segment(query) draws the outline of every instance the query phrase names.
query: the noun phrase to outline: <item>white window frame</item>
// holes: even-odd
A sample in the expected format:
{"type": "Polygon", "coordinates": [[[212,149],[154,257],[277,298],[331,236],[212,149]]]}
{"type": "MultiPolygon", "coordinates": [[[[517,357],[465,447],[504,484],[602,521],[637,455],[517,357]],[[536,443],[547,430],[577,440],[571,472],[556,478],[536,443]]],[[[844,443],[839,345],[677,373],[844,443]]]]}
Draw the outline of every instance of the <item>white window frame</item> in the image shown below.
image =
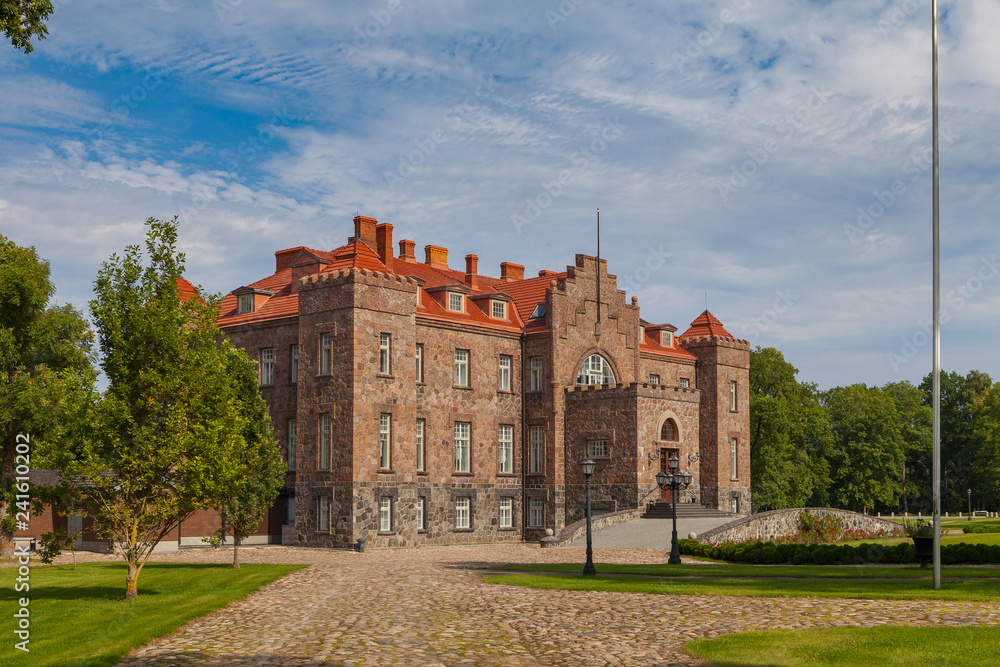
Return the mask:
{"type": "Polygon", "coordinates": [[[730,451],[731,457],[731,480],[738,480],[738,437],[731,437],[731,447],[730,451]]]}
{"type": "Polygon", "coordinates": [[[503,497],[499,499],[498,522],[498,527],[502,529],[505,528],[513,528],[513,498],[507,497],[503,497]]]}
{"type": "Polygon", "coordinates": [[[471,473],[471,422],[463,422],[455,421],[455,438],[454,442],[455,446],[454,471],[460,473],[471,473]]]}
{"type": "Polygon", "coordinates": [[[392,498],[388,496],[383,496],[379,498],[379,532],[387,533],[392,531],[392,498]]]}
{"type": "Polygon", "coordinates": [[[601,354],[595,353],[590,355],[585,359],[578,372],[577,381],[577,385],[591,385],[612,384],[616,384],[616,378],[613,370],[609,362],[601,354]]]}
{"type": "Polygon", "coordinates": [[[263,348],[260,353],[261,381],[261,386],[272,386],[274,383],[274,367],[275,361],[274,348],[263,348]]]}
{"type": "Polygon", "coordinates": [[[512,359],[512,355],[499,355],[498,371],[499,379],[499,391],[511,391],[511,379],[512,359]]]}
{"type": "Polygon", "coordinates": [[[460,497],[455,499],[455,526],[456,530],[467,530],[471,528],[471,498],[467,497],[460,497]]]}
{"type": "Polygon", "coordinates": [[[507,303],[499,300],[491,300],[491,305],[492,317],[495,319],[507,319],[506,310],[507,303]]]}
{"type": "Polygon", "coordinates": [[[592,440],[587,440],[586,444],[587,456],[590,458],[609,458],[609,446],[606,439],[594,439],[592,440]]]}
{"type": "Polygon", "coordinates": [[[661,340],[662,341],[661,345],[667,347],[672,347],[673,340],[673,336],[672,332],[666,331],[662,331],[662,335],[661,340]]]}
{"type": "Polygon", "coordinates": [[[248,293],[246,294],[242,294],[238,296],[238,314],[252,313],[254,310],[254,298],[252,293],[248,293]]]}
{"type": "Polygon", "coordinates": [[[461,293],[455,292],[448,292],[448,307],[449,311],[458,312],[464,312],[464,297],[461,293]]]}
{"type": "Polygon", "coordinates": [[[331,336],[328,332],[320,335],[320,374],[330,374],[332,362],[332,347],[331,336]]]}
{"type": "Polygon", "coordinates": [[[513,458],[514,454],[513,437],[514,425],[502,424],[498,428],[498,473],[503,474],[513,474],[513,458]]]}
{"type": "Polygon", "coordinates": [[[683,377],[679,378],[679,386],[682,388],[689,388],[690,386],[690,379],[686,377],[683,377]]]}
{"type": "Polygon", "coordinates": [[[384,332],[380,334],[379,357],[379,373],[385,375],[391,374],[391,334],[384,332]]]}
{"type": "Polygon", "coordinates": [[[738,411],[738,385],[736,380],[730,380],[730,410],[734,412],[738,411]]]}
{"type": "Polygon", "coordinates": [[[649,379],[648,384],[656,386],[660,384],[660,376],[657,374],[649,374],[649,379]]]}
{"type": "Polygon", "coordinates": [[[469,366],[470,352],[466,349],[455,349],[455,355],[454,378],[456,386],[462,387],[466,387],[470,386],[469,381],[469,366]]]}
{"type": "Polygon", "coordinates": [[[416,521],[418,530],[426,530],[426,498],[423,496],[418,496],[416,503],[416,521]]]}
{"type": "Polygon", "coordinates": [[[545,519],[545,508],[544,499],[540,498],[529,498],[529,516],[528,523],[529,527],[536,528],[543,527],[545,519]]]}
{"type": "Polygon", "coordinates": [[[288,452],[287,461],[289,470],[296,470],[297,446],[297,418],[290,418],[287,423],[287,430],[288,452]]]}
{"type": "Polygon", "coordinates": [[[544,364],[543,357],[537,356],[529,358],[530,378],[529,387],[532,392],[542,391],[544,364]]]}
{"type": "Polygon", "coordinates": [[[327,496],[321,496],[318,500],[318,519],[317,528],[319,532],[330,532],[330,498],[327,496]]]}
{"type": "Polygon", "coordinates": [[[332,426],[329,412],[320,414],[320,435],[319,470],[327,470],[331,469],[331,432],[332,426]]]}
{"type": "Polygon", "coordinates": [[[391,425],[392,417],[391,413],[380,413],[379,436],[379,468],[383,470],[387,470],[391,469],[391,425]]]}
{"type": "Polygon", "coordinates": [[[415,381],[421,384],[424,380],[424,345],[421,343],[417,343],[415,349],[415,381]]]}
{"type": "Polygon", "coordinates": [[[529,443],[529,474],[544,474],[544,439],[545,431],[544,426],[536,425],[530,427],[529,431],[530,435],[529,443]]]}
{"type": "Polygon", "coordinates": [[[416,420],[415,434],[416,446],[416,468],[418,472],[426,472],[426,452],[425,445],[426,419],[420,418],[416,420]]]}
{"type": "Polygon", "coordinates": [[[290,383],[294,384],[297,383],[298,375],[299,349],[298,343],[290,346],[290,383]]]}

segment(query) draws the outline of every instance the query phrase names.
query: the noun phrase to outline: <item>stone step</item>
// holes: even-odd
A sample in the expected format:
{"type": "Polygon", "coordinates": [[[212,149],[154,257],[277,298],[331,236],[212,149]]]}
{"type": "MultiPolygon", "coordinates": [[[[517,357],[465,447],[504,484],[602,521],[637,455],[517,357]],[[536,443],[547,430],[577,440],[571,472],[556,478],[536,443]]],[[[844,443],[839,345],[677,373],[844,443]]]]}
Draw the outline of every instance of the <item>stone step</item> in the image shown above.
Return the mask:
{"type": "MultiPolygon", "coordinates": [[[[733,515],[703,505],[692,503],[677,503],[677,518],[725,518],[730,517],[733,515]]],[[[646,518],[667,519],[672,518],[672,504],[660,501],[650,506],[640,518],[646,518]]]]}

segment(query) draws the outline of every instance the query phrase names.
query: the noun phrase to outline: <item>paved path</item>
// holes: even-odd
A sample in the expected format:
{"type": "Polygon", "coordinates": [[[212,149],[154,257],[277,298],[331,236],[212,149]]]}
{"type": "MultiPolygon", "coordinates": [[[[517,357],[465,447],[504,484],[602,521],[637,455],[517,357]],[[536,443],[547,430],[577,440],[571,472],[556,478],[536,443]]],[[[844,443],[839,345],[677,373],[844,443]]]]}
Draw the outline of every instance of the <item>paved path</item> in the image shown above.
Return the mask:
{"type": "MultiPolygon", "coordinates": [[[[632,665],[695,664],[682,650],[689,639],[757,629],[903,624],[922,625],[1000,624],[1000,602],[907,601],[681,596],[539,590],[486,584],[468,567],[517,562],[583,562],[583,548],[540,549],[532,545],[427,548],[402,551],[378,551],[362,554],[276,547],[244,550],[242,562],[308,563],[312,565],[134,652],[120,664],[127,667],[162,665],[310,666],[329,665],[632,665]]],[[[598,562],[660,563],[665,555],[659,550],[605,549],[598,552],[598,562]]],[[[228,562],[232,553],[192,550],[154,556],[157,561],[228,562]]],[[[108,556],[87,555],[85,560],[111,560],[108,556]]]]}
{"type": "MultiPolygon", "coordinates": [[[[669,550],[671,545],[672,519],[638,519],[594,531],[592,537],[594,548],[632,548],[669,550]]],[[[720,518],[698,518],[678,519],[678,538],[687,538],[690,532],[701,533],[733,521],[733,517],[722,517],[720,518]]],[[[566,546],[586,546],[586,533],[566,546]]]]}

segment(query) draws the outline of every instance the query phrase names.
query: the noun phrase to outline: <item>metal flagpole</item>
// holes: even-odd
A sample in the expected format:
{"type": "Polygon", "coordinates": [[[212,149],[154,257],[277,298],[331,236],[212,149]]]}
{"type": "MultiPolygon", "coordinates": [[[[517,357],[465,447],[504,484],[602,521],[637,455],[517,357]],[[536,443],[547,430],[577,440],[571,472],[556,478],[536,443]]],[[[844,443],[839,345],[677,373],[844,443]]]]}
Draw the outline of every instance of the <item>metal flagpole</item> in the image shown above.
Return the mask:
{"type": "Polygon", "coordinates": [[[600,334],[601,312],[601,288],[600,265],[600,211],[598,206],[597,211],[597,285],[597,333],[600,334]]]}
{"type": "Polygon", "coordinates": [[[932,292],[933,308],[933,324],[932,427],[933,449],[932,461],[933,507],[933,589],[941,589],[941,559],[940,526],[941,499],[940,494],[941,469],[940,456],[940,287],[939,176],[938,114],[937,0],[932,0],[932,164],[932,206],[933,288],[932,292]]]}

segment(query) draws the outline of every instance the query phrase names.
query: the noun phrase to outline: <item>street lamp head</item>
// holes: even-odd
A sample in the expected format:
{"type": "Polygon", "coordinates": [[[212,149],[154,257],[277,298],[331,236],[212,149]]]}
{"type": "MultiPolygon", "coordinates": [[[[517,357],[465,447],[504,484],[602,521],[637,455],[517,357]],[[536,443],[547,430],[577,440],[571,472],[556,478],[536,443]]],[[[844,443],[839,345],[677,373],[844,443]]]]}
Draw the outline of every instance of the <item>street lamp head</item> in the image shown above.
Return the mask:
{"type": "Polygon", "coordinates": [[[681,473],[682,480],[685,487],[689,486],[693,480],[693,475],[688,471],[684,471],[686,472],[681,473]]]}
{"type": "Polygon", "coordinates": [[[665,486],[670,483],[670,476],[662,470],[656,474],[656,482],[661,488],[665,486]]]}
{"type": "Polygon", "coordinates": [[[671,454],[668,460],[668,467],[671,472],[677,471],[679,467],[679,460],[676,454],[671,454]]]}
{"type": "Polygon", "coordinates": [[[588,457],[580,463],[583,474],[588,478],[593,475],[596,469],[596,461],[588,457]]]}

